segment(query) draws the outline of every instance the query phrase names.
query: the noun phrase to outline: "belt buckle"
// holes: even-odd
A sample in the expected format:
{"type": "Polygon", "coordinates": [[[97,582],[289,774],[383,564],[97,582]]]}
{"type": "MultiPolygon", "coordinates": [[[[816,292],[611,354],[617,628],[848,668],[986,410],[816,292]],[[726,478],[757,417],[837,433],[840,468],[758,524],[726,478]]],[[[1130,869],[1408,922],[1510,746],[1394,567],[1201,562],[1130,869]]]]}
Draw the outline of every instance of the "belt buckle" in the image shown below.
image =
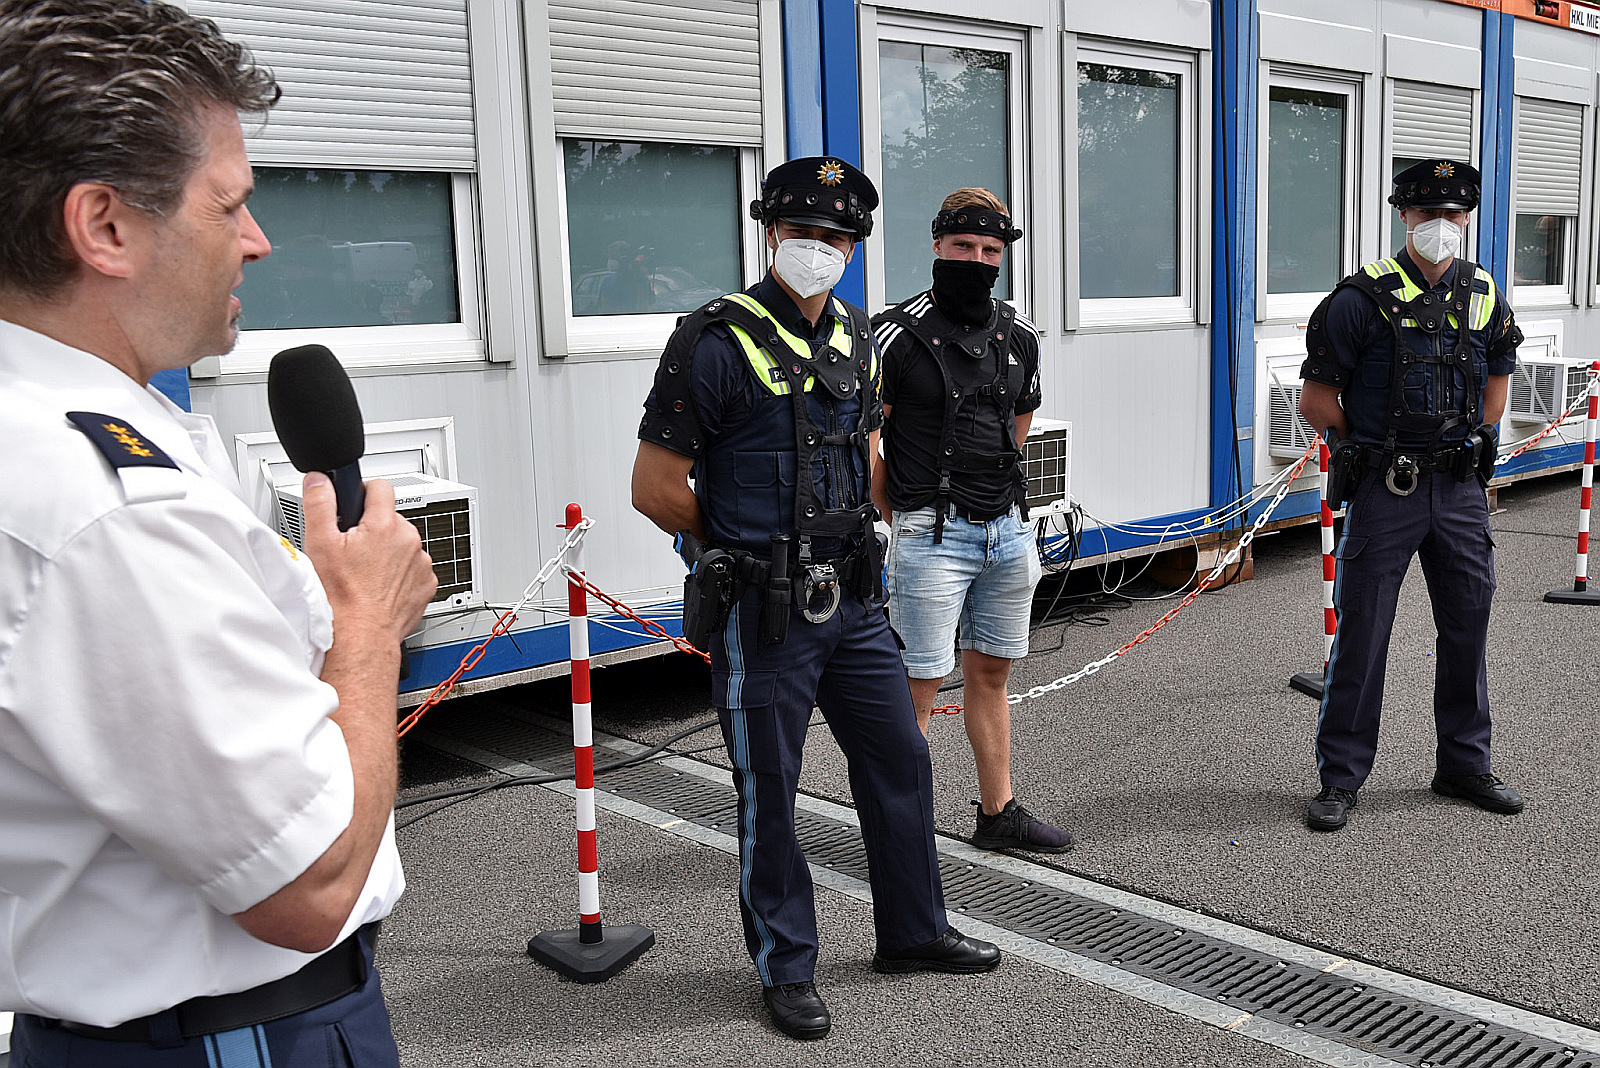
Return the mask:
{"type": "Polygon", "coordinates": [[[1419,482],[1420,466],[1415,459],[1405,455],[1396,455],[1386,474],[1386,486],[1391,493],[1400,497],[1410,496],[1416,489],[1419,482]],[[1403,477],[1407,481],[1403,489],[1396,479],[1403,477]]]}
{"type": "Polygon", "coordinates": [[[838,571],[833,563],[808,564],[800,575],[802,616],[810,623],[824,623],[833,616],[841,603],[842,593],[838,571]]]}

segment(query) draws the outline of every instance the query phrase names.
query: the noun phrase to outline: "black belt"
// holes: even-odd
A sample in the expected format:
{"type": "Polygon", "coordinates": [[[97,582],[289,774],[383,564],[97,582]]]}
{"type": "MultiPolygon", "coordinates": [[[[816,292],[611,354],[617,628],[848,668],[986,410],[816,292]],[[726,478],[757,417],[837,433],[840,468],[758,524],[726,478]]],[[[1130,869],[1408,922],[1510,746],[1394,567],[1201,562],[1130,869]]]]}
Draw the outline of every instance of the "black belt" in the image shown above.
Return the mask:
{"type": "Polygon", "coordinates": [[[1413,451],[1397,446],[1391,455],[1378,446],[1364,446],[1366,465],[1373,470],[1384,470],[1388,468],[1391,459],[1395,457],[1405,457],[1414,465],[1417,473],[1422,474],[1438,471],[1453,471],[1463,447],[1457,445],[1431,451],[1425,448],[1413,451]]]}
{"type": "MultiPolygon", "coordinates": [[[[764,589],[769,582],[771,571],[770,561],[739,550],[734,550],[730,553],[736,557],[735,576],[745,589],[752,587],[764,589]]],[[[859,549],[848,556],[812,561],[814,565],[833,564],[844,589],[854,589],[867,555],[864,550],[859,549]]],[[[791,568],[797,580],[799,577],[800,564],[791,561],[791,568]]]]}
{"type": "Polygon", "coordinates": [[[325,1005],[358,989],[366,980],[367,966],[361,941],[364,937],[369,947],[376,945],[379,923],[370,924],[290,975],[238,993],[193,998],[165,1011],[127,1021],[112,1027],[99,1027],[66,1020],[43,1020],[44,1026],[53,1026],[73,1034],[102,1041],[151,1043],[156,1023],[169,1014],[175,1015],[178,1031],[186,1038],[235,1030],[278,1020],[325,1005]]]}

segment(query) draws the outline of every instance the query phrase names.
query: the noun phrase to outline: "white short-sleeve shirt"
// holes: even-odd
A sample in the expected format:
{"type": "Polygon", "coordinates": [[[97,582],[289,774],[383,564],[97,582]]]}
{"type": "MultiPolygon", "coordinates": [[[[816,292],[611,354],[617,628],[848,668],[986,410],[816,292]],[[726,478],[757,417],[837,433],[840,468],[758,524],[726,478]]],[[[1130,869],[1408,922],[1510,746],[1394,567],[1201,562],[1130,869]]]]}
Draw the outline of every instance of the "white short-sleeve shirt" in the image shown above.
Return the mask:
{"type": "MultiPolygon", "coordinates": [[[[311,564],[246,506],[213,421],[184,411],[99,358],[0,320],[0,633],[0,1008],[107,1027],[200,996],[237,992],[292,973],[312,957],[256,940],[229,918],[271,896],[310,866],[347,827],[353,808],[353,776],[344,737],[331,717],[338,695],[317,677],[334,632],[330,606],[311,564]],[[65,416],[70,411],[101,413],[178,464],[114,469],[100,449],[65,416]]],[[[391,823],[344,933],[387,914],[404,887],[391,823]]]]}

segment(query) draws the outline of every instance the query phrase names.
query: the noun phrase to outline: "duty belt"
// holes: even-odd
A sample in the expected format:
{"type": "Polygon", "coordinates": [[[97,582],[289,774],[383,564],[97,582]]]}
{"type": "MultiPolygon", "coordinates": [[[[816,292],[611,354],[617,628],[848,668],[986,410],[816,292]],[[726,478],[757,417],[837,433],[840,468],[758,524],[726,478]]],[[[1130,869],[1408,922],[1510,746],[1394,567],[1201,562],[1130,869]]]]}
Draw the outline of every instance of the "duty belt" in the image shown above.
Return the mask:
{"type": "Polygon", "coordinates": [[[1409,496],[1418,487],[1420,476],[1435,472],[1446,472],[1458,481],[1465,481],[1473,475],[1472,465],[1464,463],[1464,453],[1471,453],[1470,446],[1465,443],[1430,451],[1424,450],[1413,452],[1399,448],[1391,452],[1381,447],[1368,445],[1362,447],[1363,461],[1369,470],[1384,473],[1386,488],[1396,496],[1409,496]]]}

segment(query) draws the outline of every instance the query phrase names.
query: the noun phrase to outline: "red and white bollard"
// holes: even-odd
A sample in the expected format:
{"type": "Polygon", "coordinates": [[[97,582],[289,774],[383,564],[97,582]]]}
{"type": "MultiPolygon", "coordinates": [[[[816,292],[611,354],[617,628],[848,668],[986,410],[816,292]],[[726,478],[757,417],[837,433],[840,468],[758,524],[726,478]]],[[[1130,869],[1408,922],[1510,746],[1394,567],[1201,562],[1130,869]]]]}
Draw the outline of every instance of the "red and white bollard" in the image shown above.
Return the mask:
{"type": "Polygon", "coordinates": [[[1334,550],[1333,515],[1327,496],[1330,456],[1326,442],[1319,438],[1318,445],[1319,467],[1321,478],[1321,502],[1320,509],[1325,637],[1325,658],[1323,671],[1319,673],[1302,672],[1291,676],[1290,683],[1292,688],[1319,699],[1323,696],[1324,682],[1335,636],[1336,616],[1333,597],[1336,573],[1334,550]]]}
{"type": "MultiPolygon", "coordinates": [[[[587,596],[582,559],[583,545],[580,540],[568,555],[569,639],[574,746],[574,776],[579,867],[578,878],[579,928],[541,932],[528,942],[529,955],[576,982],[601,982],[616,974],[654,944],[653,931],[638,924],[620,925],[606,932],[601,923],[598,874],[587,596]]],[[[565,530],[575,530],[584,520],[579,504],[567,505],[565,530]]]]}
{"type": "Polygon", "coordinates": [[[1600,604],[1600,591],[1588,591],[1587,586],[1590,517],[1593,481],[1596,453],[1597,420],[1600,416],[1600,360],[1591,364],[1591,374],[1588,389],[1588,408],[1585,429],[1585,445],[1581,487],[1575,582],[1572,590],[1556,590],[1548,592],[1543,599],[1548,602],[1575,604],[1600,604]]]}

